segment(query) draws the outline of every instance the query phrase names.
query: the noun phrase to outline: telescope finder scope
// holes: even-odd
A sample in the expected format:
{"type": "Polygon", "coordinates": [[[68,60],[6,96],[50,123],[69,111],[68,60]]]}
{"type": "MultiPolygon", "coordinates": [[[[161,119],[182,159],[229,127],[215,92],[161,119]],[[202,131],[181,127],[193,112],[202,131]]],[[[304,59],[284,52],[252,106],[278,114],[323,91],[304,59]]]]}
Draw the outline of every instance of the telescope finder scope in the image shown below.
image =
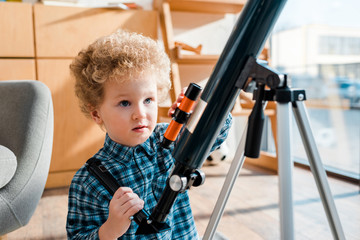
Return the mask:
{"type": "Polygon", "coordinates": [[[165,148],[169,148],[169,147],[173,141],[174,142],[179,134],[184,123],[186,123],[186,122],[190,115],[190,111],[191,111],[198,97],[201,92],[202,88],[198,85],[194,83],[190,83],[179,106],[176,108],[174,113],[172,116],[172,120],[169,125],[164,135],[163,141],[162,142],[162,146],[165,148]]]}

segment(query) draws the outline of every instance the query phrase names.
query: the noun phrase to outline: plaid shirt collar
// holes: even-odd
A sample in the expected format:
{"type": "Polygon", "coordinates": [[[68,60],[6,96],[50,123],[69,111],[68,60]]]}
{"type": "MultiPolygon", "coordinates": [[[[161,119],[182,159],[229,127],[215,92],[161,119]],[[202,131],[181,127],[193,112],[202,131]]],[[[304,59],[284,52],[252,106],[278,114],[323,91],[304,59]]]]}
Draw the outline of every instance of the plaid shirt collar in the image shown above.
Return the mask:
{"type": "Polygon", "coordinates": [[[110,157],[124,163],[129,162],[132,158],[134,154],[140,154],[144,153],[148,156],[153,156],[156,152],[157,149],[155,140],[154,136],[154,132],[145,142],[134,147],[129,147],[118,143],[114,141],[106,134],[105,141],[103,149],[110,157]]]}

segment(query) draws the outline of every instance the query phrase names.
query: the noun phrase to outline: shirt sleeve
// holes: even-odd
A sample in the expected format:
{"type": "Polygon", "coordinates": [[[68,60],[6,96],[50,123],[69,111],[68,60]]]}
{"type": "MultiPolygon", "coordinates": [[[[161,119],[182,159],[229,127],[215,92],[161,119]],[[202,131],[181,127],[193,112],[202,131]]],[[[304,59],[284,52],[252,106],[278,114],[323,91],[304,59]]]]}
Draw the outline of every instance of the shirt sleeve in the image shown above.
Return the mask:
{"type": "Polygon", "coordinates": [[[211,152],[212,152],[218,148],[219,148],[221,144],[225,141],[228,135],[229,129],[231,128],[232,124],[232,117],[231,113],[229,113],[223,127],[221,128],[220,132],[213,145],[210,151],[211,152]]]}
{"type": "Polygon", "coordinates": [[[77,239],[98,240],[98,231],[101,225],[106,221],[108,214],[108,200],[105,199],[106,193],[100,189],[105,189],[101,186],[94,186],[98,183],[94,179],[88,176],[86,178],[87,171],[83,168],[74,176],[69,190],[67,222],[66,227],[68,238],[73,240],[77,239]]]}

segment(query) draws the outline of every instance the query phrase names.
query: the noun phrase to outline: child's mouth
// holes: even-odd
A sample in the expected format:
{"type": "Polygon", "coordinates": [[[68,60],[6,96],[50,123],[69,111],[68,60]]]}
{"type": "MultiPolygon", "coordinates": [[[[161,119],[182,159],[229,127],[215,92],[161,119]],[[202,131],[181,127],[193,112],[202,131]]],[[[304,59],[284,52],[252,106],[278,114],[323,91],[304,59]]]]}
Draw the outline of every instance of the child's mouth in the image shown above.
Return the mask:
{"type": "Polygon", "coordinates": [[[140,126],[136,126],[138,127],[133,128],[133,131],[141,131],[147,127],[143,125],[140,126]]]}

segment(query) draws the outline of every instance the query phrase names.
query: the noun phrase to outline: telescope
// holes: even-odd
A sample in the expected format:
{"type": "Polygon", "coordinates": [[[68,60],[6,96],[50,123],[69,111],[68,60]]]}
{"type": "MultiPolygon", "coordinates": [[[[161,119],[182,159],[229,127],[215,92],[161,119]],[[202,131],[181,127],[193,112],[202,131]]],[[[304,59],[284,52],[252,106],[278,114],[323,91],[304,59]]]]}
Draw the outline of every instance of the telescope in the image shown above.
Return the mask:
{"type": "Polygon", "coordinates": [[[162,229],[162,225],[166,227],[166,219],[178,195],[182,193],[193,186],[200,186],[204,181],[205,177],[203,173],[199,170],[203,164],[210,152],[211,148],[236,100],[240,93],[240,89],[245,89],[250,80],[248,78],[250,70],[247,63],[251,59],[255,59],[260,53],[268,37],[272,30],[279,15],[285,4],[286,0],[248,0],[239,17],[212,73],[191,116],[180,135],[173,152],[173,156],[175,160],[172,172],[168,178],[165,188],[159,200],[152,213],[147,217],[146,221],[140,221],[139,227],[137,233],[142,234],[146,234],[157,233],[156,229],[162,229]]]}

